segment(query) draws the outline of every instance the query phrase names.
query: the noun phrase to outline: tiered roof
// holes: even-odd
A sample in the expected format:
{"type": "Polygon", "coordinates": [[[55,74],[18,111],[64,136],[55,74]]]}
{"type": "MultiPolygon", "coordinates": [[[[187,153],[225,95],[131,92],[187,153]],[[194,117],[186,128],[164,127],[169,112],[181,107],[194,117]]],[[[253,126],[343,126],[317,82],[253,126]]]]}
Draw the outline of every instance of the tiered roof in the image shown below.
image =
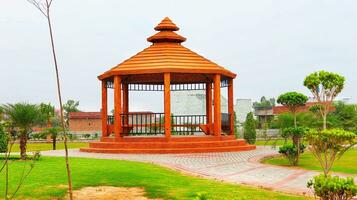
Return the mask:
{"type": "Polygon", "coordinates": [[[116,66],[98,77],[100,80],[112,77],[114,75],[148,74],[165,73],[163,72],[181,73],[192,74],[190,73],[209,74],[220,74],[230,78],[235,78],[236,74],[211,61],[181,45],[186,39],[182,36],[176,33],[179,29],[167,16],[155,27],[155,31],[160,31],[147,39],[152,45],[116,66]]]}

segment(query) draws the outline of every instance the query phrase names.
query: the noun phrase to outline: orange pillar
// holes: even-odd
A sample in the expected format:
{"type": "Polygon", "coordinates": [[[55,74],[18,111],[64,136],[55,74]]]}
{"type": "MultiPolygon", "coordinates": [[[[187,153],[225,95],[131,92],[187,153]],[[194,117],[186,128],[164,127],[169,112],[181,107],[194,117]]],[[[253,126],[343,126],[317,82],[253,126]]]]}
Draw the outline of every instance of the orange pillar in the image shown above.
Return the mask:
{"type": "Polygon", "coordinates": [[[206,83],[206,116],[207,120],[208,134],[211,134],[212,132],[212,114],[212,83],[206,83]]]}
{"type": "Polygon", "coordinates": [[[165,133],[165,137],[169,139],[171,136],[171,107],[170,88],[170,73],[164,73],[164,117],[165,121],[164,123],[165,133]]]}
{"type": "Polygon", "coordinates": [[[125,114],[124,123],[126,125],[128,125],[128,121],[129,107],[129,91],[128,84],[126,83],[124,84],[123,85],[123,113],[125,114]]]}
{"type": "Polygon", "coordinates": [[[120,139],[121,132],[122,128],[121,117],[120,115],[122,111],[122,104],[121,100],[122,98],[121,91],[122,93],[121,84],[121,77],[119,76],[114,76],[114,129],[115,139],[118,140],[120,139]]]}
{"type": "Polygon", "coordinates": [[[229,79],[228,86],[228,111],[230,119],[230,135],[234,135],[234,101],[233,84],[233,79],[229,79]]]}
{"type": "Polygon", "coordinates": [[[108,117],[107,114],[107,88],[106,81],[104,80],[102,80],[102,107],[101,111],[102,121],[102,137],[106,137],[108,136],[108,132],[107,117],[108,117]]]}
{"type": "Polygon", "coordinates": [[[220,136],[221,134],[221,96],[220,85],[221,87],[221,78],[219,74],[215,74],[214,77],[214,133],[216,136],[220,136]]]}

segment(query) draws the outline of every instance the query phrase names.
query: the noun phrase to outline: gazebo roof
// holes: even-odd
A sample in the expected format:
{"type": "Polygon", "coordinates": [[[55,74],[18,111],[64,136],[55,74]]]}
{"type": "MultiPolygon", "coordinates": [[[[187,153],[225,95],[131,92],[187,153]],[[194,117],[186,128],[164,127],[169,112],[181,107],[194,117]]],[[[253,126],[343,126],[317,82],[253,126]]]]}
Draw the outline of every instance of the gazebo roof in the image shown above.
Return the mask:
{"type": "Polygon", "coordinates": [[[210,61],[180,44],[187,39],[174,32],[180,29],[166,16],[155,28],[155,30],[160,31],[147,39],[147,41],[154,43],[147,48],[121,63],[104,73],[98,77],[101,80],[109,78],[115,75],[153,74],[163,73],[165,72],[191,74],[219,74],[231,78],[235,78],[236,74],[211,61],[210,61]]]}

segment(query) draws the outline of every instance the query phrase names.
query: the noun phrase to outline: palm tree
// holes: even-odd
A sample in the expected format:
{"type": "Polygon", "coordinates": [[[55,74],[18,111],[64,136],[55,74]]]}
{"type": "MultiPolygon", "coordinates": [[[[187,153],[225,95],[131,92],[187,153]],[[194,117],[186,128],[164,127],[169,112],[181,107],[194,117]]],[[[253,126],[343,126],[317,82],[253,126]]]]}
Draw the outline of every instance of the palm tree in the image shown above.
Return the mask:
{"type": "Polygon", "coordinates": [[[50,127],[45,129],[43,133],[47,136],[48,135],[50,135],[52,140],[53,151],[54,150],[56,150],[56,142],[58,135],[62,132],[62,128],[60,126],[56,126],[54,127],[50,127]]]}
{"type": "Polygon", "coordinates": [[[9,104],[3,105],[3,108],[4,112],[9,119],[12,123],[18,130],[18,136],[20,140],[20,149],[21,159],[24,160],[26,159],[26,148],[28,137],[32,130],[33,125],[35,125],[40,115],[39,108],[38,106],[34,104],[22,103],[18,103],[14,104],[9,104]]]}

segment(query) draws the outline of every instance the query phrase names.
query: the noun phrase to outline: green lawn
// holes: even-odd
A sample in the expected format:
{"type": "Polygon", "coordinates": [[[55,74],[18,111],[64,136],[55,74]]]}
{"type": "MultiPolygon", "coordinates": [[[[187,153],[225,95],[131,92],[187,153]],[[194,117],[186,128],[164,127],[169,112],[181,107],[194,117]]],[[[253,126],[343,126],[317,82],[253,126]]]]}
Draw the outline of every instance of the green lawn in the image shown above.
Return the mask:
{"type": "MultiPolygon", "coordinates": [[[[340,159],[336,161],[331,171],[352,174],[357,174],[357,149],[353,147],[353,149],[348,150],[340,159]]],[[[311,152],[305,152],[305,153],[301,155],[300,161],[299,163],[299,167],[310,170],[318,170],[322,172],[321,167],[316,159],[312,154],[311,152]]],[[[287,159],[281,156],[272,158],[264,160],[263,159],[263,164],[264,163],[283,166],[289,166],[287,159]]]]}
{"type": "MultiPolygon", "coordinates": [[[[299,199],[306,199],[306,197],[294,196],[262,189],[239,185],[224,183],[218,181],[210,180],[183,175],[175,171],[151,164],[141,163],[126,161],[79,158],[70,158],[74,188],[78,189],[82,187],[91,186],[107,185],[129,187],[141,187],[145,188],[148,197],[154,198],[173,199],[192,199],[199,192],[206,193],[210,199],[225,199],[229,200],[238,199],[258,199],[267,199],[271,200],[278,199],[290,200],[299,199]]],[[[39,161],[35,164],[35,168],[25,182],[23,187],[18,194],[17,199],[52,199],[64,196],[66,191],[66,175],[64,162],[64,158],[48,157],[41,157],[39,161]]],[[[19,161],[12,161],[10,165],[10,183],[14,183],[10,186],[10,191],[13,191],[24,166],[27,163],[19,161]]],[[[4,192],[4,173],[0,173],[0,197],[4,192]]]]}
{"type": "MultiPolygon", "coordinates": [[[[39,151],[52,150],[52,143],[27,143],[27,152],[39,151]]],[[[68,146],[69,148],[73,148],[88,147],[88,143],[84,142],[68,142],[68,146]]],[[[18,152],[20,151],[19,144],[17,143],[15,143],[12,148],[12,152],[18,152]]],[[[64,145],[63,141],[59,141],[56,145],[56,149],[64,149],[64,145]]]]}
{"type": "Polygon", "coordinates": [[[284,144],[284,140],[280,139],[276,140],[268,140],[270,141],[258,140],[256,141],[255,145],[259,146],[270,145],[274,145],[274,144],[278,146],[282,146],[284,144]]]}

